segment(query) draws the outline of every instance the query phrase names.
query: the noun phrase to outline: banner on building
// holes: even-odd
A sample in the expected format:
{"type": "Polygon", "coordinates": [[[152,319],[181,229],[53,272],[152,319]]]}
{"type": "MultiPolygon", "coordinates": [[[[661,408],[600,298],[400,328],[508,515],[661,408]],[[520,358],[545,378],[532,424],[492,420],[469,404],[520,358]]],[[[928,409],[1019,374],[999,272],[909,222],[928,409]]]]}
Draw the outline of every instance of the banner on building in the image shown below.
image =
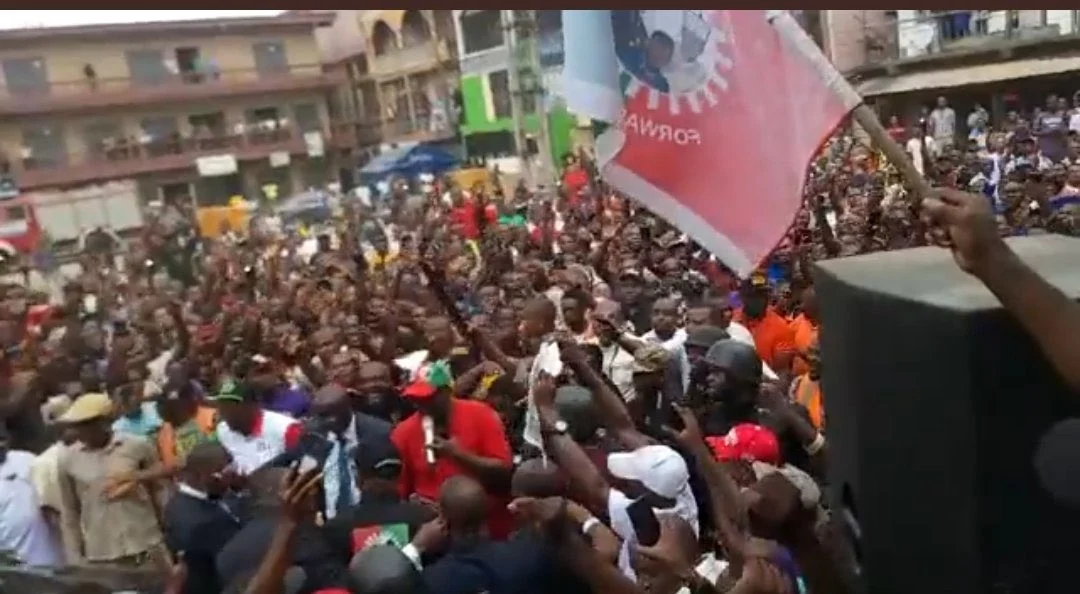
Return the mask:
{"type": "Polygon", "coordinates": [[[229,175],[237,173],[238,169],[238,164],[234,155],[230,154],[224,155],[215,155],[196,158],[195,162],[196,168],[200,176],[205,177],[213,177],[229,175]]]}

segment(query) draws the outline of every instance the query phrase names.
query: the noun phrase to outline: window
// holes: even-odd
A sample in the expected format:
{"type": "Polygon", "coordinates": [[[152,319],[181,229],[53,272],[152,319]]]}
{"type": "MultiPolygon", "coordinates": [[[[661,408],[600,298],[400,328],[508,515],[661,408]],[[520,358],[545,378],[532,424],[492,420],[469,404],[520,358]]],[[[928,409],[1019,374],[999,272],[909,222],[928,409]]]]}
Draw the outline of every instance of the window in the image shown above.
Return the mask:
{"type": "Polygon", "coordinates": [[[504,44],[503,26],[501,20],[501,10],[464,10],[460,17],[464,52],[469,54],[497,48],[504,44]]]}
{"type": "Polygon", "coordinates": [[[538,32],[539,59],[541,67],[550,67],[561,66],[564,61],[564,55],[561,10],[539,10],[535,12],[538,32]]]}
{"type": "Polygon", "coordinates": [[[27,126],[22,131],[24,150],[24,160],[28,168],[41,167],[56,167],[65,164],[67,160],[66,145],[61,127],[50,125],[27,126]]]}
{"type": "Polygon", "coordinates": [[[4,59],[2,65],[6,86],[9,93],[14,94],[44,94],[49,92],[49,85],[44,58],[30,58],[4,59]]]}
{"type": "Polygon", "coordinates": [[[121,136],[121,129],[119,123],[115,121],[97,121],[85,125],[83,129],[83,136],[86,147],[88,151],[96,153],[102,152],[111,147],[115,140],[121,136]]]}
{"type": "Polygon", "coordinates": [[[199,47],[181,47],[175,49],[175,59],[178,70],[185,82],[201,82],[203,73],[203,65],[199,47]]]}
{"type": "Polygon", "coordinates": [[[305,188],[315,188],[324,186],[328,180],[328,163],[322,158],[309,158],[303,161],[301,172],[302,179],[305,188]]]}
{"type": "Polygon", "coordinates": [[[199,114],[193,114],[188,117],[188,121],[195,136],[208,136],[219,137],[227,135],[226,123],[224,113],[219,111],[199,114]]]}
{"type": "Polygon", "coordinates": [[[176,117],[166,116],[157,116],[142,119],[140,123],[142,134],[140,142],[150,156],[160,156],[170,154],[178,154],[181,149],[179,141],[179,131],[176,117]]]}
{"type": "Polygon", "coordinates": [[[376,56],[386,55],[392,51],[397,47],[396,35],[393,30],[385,21],[380,20],[375,23],[372,32],[372,45],[376,56]]]}
{"type": "Polygon", "coordinates": [[[21,221],[26,219],[26,212],[24,207],[20,205],[16,206],[8,206],[5,210],[6,221],[10,222],[15,221],[21,221]]]}
{"type": "Polygon", "coordinates": [[[407,10],[404,15],[401,27],[401,39],[403,47],[412,47],[421,45],[431,40],[431,31],[427,21],[420,10],[407,10]]]}
{"type": "Polygon", "coordinates": [[[202,207],[215,206],[226,206],[232,196],[244,195],[243,184],[238,173],[220,176],[199,177],[195,183],[197,199],[197,204],[202,207]]]}
{"type": "Polygon", "coordinates": [[[408,77],[408,90],[411,97],[414,113],[419,116],[422,115],[427,116],[432,110],[432,101],[435,97],[435,90],[432,82],[428,82],[434,79],[422,73],[415,76],[408,77]]]}
{"type": "Polygon", "coordinates": [[[464,137],[468,157],[485,159],[511,156],[516,153],[514,135],[509,131],[504,130],[495,132],[485,132],[470,134],[464,137]]]}
{"type": "Polygon", "coordinates": [[[410,119],[410,113],[408,95],[404,79],[397,79],[380,85],[381,104],[384,109],[384,120],[388,121],[409,123],[410,119]]]}
{"type": "Polygon", "coordinates": [[[138,85],[158,85],[168,81],[172,74],[166,64],[163,50],[127,50],[125,54],[132,82],[138,85]]]}
{"type": "Polygon", "coordinates": [[[252,49],[255,61],[256,70],[261,75],[274,75],[288,73],[288,62],[284,42],[280,41],[272,41],[270,42],[261,42],[253,44],[252,49]]]}
{"type": "Polygon", "coordinates": [[[245,119],[247,123],[253,125],[257,124],[269,127],[274,127],[280,120],[278,108],[273,107],[252,108],[245,112],[245,119]]]}
{"type": "Polygon", "coordinates": [[[493,72],[488,75],[488,83],[489,89],[492,99],[495,119],[500,119],[512,117],[512,95],[509,86],[508,72],[504,70],[493,72]]]}
{"type": "Polygon", "coordinates": [[[165,141],[172,139],[179,132],[176,118],[171,116],[156,116],[142,119],[140,125],[146,142],[165,141]]]}
{"type": "Polygon", "coordinates": [[[306,103],[302,104],[297,104],[293,106],[293,114],[296,125],[301,132],[322,131],[322,123],[317,105],[313,103],[306,103]]]}
{"type": "Polygon", "coordinates": [[[368,82],[359,84],[359,91],[360,109],[365,120],[380,120],[380,104],[378,92],[374,83],[368,82]]]}

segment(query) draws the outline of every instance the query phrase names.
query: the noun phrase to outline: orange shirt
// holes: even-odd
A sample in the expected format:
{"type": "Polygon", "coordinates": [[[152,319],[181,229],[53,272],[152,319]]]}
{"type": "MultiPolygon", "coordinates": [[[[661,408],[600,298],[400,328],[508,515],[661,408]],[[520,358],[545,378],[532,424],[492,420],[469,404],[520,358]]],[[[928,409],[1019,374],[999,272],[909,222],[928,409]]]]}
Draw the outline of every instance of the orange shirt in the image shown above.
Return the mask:
{"type": "Polygon", "coordinates": [[[821,388],[819,381],[811,380],[808,374],[797,377],[791,386],[791,393],[792,400],[804,406],[808,412],[812,423],[817,430],[822,431],[825,417],[822,399],[821,388]]]}
{"type": "MultiPolygon", "coordinates": [[[[791,322],[790,327],[792,331],[794,345],[798,353],[805,355],[816,340],[818,336],[818,326],[801,314],[791,322]]],[[[792,370],[794,374],[801,375],[809,371],[809,365],[802,357],[796,356],[792,365],[792,370]]]]}
{"type": "Polygon", "coordinates": [[[778,358],[783,355],[793,353],[795,349],[793,333],[787,321],[770,306],[763,317],[759,320],[751,320],[745,317],[741,309],[735,311],[733,319],[746,327],[754,338],[756,350],[763,361],[776,371],[781,371],[777,365],[778,358]]]}

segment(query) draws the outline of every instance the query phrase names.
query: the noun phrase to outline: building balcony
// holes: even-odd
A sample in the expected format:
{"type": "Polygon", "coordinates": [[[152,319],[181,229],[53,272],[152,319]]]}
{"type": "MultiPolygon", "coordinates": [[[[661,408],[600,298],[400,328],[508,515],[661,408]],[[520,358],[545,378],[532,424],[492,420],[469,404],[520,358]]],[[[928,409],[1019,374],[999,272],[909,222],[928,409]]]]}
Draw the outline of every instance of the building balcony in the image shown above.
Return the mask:
{"type": "MultiPolygon", "coordinates": [[[[197,159],[201,157],[231,155],[239,161],[249,161],[269,158],[272,153],[308,154],[309,148],[302,132],[292,126],[270,130],[250,131],[245,134],[184,138],[141,143],[135,142],[121,143],[96,151],[47,159],[25,158],[14,163],[11,168],[17,184],[23,191],[47,187],[70,186],[136,176],[143,174],[193,168],[197,159]]],[[[330,135],[323,133],[325,145],[340,148],[355,146],[356,132],[348,133],[343,122],[329,124],[330,135]]]]}
{"type": "Polygon", "coordinates": [[[80,80],[52,82],[38,89],[15,89],[0,85],[0,116],[33,115],[60,112],[68,113],[110,109],[129,109],[133,106],[206,100],[214,98],[296,91],[333,87],[346,82],[342,73],[324,73],[320,64],[289,65],[287,71],[275,73],[261,72],[254,69],[229,70],[207,73],[184,73],[170,76],[154,83],[127,78],[84,78],[80,80]]]}
{"type": "Polygon", "coordinates": [[[884,65],[901,61],[916,61],[940,56],[971,54],[982,51],[1037,44],[1077,36],[1080,31],[1077,15],[1080,10],[943,10],[939,11],[896,11],[902,14],[864,26],[863,41],[866,50],[867,66],[884,65]]]}
{"type": "Polygon", "coordinates": [[[435,142],[449,140],[457,135],[457,125],[438,114],[433,118],[431,113],[418,111],[413,118],[403,117],[384,120],[381,124],[382,138],[384,142],[435,142]]]}
{"type": "Polygon", "coordinates": [[[386,53],[370,57],[368,62],[370,75],[375,78],[395,77],[400,75],[437,69],[446,63],[457,63],[456,45],[446,40],[437,40],[433,39],[421,44],[411,47],[392,49],[386,53]]]}

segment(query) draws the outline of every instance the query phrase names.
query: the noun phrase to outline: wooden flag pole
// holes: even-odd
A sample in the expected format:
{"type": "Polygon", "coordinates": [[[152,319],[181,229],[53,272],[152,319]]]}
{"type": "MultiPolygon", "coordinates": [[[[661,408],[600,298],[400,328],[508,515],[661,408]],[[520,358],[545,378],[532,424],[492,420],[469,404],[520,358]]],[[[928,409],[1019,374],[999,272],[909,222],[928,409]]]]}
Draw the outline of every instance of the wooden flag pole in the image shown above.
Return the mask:
{"type": "Polygon", "coordinates": [[[929,195],[931,187],[922,174],[918,172],[906,150],[897,143],[886,130],[877,116],[870,107],[864,103],[857,106],[852,113],[852,117],[864,130],[872,141],[873,145],[884,153],[889,162],[896,166],[902,178],[915,194],[916,201],[929,195]]]}

